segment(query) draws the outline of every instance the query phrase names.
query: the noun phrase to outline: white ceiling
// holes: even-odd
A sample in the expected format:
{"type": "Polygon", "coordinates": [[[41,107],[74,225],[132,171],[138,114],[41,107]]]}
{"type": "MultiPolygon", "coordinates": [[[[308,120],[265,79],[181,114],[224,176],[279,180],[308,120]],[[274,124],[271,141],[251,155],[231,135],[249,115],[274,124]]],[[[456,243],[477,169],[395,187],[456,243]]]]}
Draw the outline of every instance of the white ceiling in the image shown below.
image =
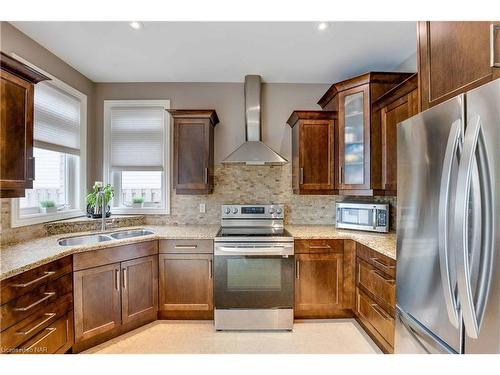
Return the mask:
{"type": "Polygon", "coordinates": [[[416,22],[331,22],[326,30],[319,31],[315,22],[144,22],[141,30],[133,30],[127,22],[11,22],[14,26],[51,51],[94,82],[242,82],[245,74],[260,74],[265,82],[316,83],[331,83],[368,71],[381,71],[394,69],[416,51],[416,22]]]}

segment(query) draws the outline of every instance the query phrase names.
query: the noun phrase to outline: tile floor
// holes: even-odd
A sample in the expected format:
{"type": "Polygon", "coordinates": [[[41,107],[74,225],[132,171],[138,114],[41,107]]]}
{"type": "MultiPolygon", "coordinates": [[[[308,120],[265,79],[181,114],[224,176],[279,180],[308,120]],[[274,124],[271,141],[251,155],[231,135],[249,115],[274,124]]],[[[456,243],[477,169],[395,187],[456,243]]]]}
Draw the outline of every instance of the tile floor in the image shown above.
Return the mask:
{"type": "Polygon", "coordinates": [[[354,319],[337,319],[335,320],[317,320],[299,321],[295,323],[293,332],[216,332],[213,327],[213,323],[205,321],[156,321],[147,325],[90,349],[84,353],[111,354],[147,354],[151,353],[174,354],[237,354],[254,353],[264,354],[268,353],[295,354],[368,354],[381,352],[354,319]]]}

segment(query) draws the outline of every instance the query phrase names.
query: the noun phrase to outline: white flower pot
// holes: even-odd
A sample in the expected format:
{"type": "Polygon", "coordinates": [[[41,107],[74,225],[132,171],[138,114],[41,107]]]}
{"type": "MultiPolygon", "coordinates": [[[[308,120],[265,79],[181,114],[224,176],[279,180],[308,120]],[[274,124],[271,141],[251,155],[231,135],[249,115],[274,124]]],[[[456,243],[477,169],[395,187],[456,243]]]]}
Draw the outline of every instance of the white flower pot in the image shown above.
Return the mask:
{"type": "Polygon", "coordinates": [[[40,212],[44,214],[51,213],[53,213],[57,211],[57,207],[40,207],[40,212]]]}
{"type": "Polygon", "coordinates": [[[142,202],[140,203],[132,203],[132,207],[135,208],[143,208],[144,203],[142,202]]]}

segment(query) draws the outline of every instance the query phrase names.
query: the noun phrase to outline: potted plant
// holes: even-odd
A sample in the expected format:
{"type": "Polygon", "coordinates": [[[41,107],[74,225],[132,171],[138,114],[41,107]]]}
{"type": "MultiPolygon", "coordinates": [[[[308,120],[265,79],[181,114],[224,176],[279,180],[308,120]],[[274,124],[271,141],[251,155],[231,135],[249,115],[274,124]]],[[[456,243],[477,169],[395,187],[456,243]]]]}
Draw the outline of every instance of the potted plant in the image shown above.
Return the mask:
{"type": "Polygon", "coordinates": [[[136,197],[132,198],[132,204],[134,208],[143,208],[144,200],[144,198],[142,197],[136,197]]]}
{"type": "MultiPolygon", "coordinates": [[[[100,190],[103,185],[102,182],[95,182],[91,192],[87,195],[86,199],[87,205],[87,216],[94,218],[102,218],[101,208],[102,206],[102,202],[100,190]]],[[[106,184],[103,189],[104,191],[104,200],[106,207],[106,217],[109,217],[111,215],[109,203],[114,195],[114,189],[110,184],[106,184]]]]}
{"type": "Polygon", "coordinates": [[[44,201],[40,201],[40,212],[45,214],[48,213],[56,212],[57,210],[57,208],[55,202],[52,200],[42,200],[44,201]]]}

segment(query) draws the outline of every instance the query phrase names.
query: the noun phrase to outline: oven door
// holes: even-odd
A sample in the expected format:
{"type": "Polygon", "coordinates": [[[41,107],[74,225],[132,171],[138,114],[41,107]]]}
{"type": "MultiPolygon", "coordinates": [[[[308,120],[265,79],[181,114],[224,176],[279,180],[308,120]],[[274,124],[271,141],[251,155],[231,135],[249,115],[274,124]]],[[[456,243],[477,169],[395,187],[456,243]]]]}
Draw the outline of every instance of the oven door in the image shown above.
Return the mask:
{"type": "Polygon", "coordinates": [[[258,244],[215,244],[215,260],[214,279],[215,309],[262,309],[293,308],[294,298],[294,279],[295,265],[293,251],[293,243],[287,244],[258,244]]]}

